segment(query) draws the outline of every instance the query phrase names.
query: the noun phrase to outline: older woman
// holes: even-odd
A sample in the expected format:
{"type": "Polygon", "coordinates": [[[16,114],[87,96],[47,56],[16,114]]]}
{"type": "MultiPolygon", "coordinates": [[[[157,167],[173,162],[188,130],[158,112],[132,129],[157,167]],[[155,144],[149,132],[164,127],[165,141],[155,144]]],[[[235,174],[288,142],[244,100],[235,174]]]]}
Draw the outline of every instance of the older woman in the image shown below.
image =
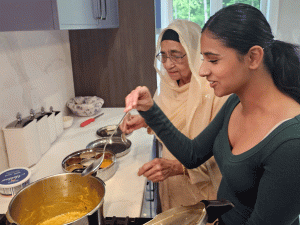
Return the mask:
{"type": "MultiPolygon", "coordinates": [[[[154,63],[156,70],[160,77],[160,89],[156,91],[154,99],[176,128],[188,137],[193,138],[206,127],[217,113],[227,98],[219,98],[215,96],[206,79],[199,77],[198,74],[201,63],[200,44],[201,30],[200,26],[195,23],[185,20],[176,20],[162,31],[158,39],[156,51],[157,53],[154,63]]],[[[196,169],[188,170],[173,156],[167,148],[163,144],[162,158],[152,160],[141,167],[137,175],[143,175],[154,182],[160,182],[160,196],[163,211],[177,206],[194,204],[204,199],[216,199],[216,195],[221,178],[220,172],[213,157],[196,169]]],[[[126,119],[120,128],[127,133],[129,133],[139,128],[148,126],[140,115],[136,115],[126,119]]]]}

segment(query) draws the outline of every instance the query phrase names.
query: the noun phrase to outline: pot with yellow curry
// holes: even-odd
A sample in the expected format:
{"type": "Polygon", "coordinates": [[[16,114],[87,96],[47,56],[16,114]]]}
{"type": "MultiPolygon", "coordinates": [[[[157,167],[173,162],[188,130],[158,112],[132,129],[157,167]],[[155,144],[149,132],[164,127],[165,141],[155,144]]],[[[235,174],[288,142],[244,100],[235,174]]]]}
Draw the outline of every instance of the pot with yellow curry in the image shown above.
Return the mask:
{"type": "Polygon", "coordinates": [[[11,224],[22,225],[80,225],[84,224],[84,221],[88,221],[88,217],[91,216],[98,218],[97,224],[100,225],[104,224],[103,207],[105,191],[105,185],[103,181],[97,177],[91,176],[82,177],[81,174],[75,173],[65,173],[43,178],[33,183],[23,189],[14,196],[10,202],[6,216],[8,220],[11,224]]]}

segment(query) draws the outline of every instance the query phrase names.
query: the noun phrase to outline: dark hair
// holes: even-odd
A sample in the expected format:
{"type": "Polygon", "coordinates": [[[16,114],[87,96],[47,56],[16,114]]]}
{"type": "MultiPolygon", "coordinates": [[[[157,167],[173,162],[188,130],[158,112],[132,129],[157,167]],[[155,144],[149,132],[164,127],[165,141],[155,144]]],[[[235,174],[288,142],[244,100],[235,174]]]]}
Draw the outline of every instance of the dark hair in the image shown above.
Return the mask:
{"type": "Polygon", "coordinates": [[[171,40],[176,41],[180,43],[179,36],[177,32],[171,29],[167,29],[164,33],[162,37],[161,41],[167,40],[171,40]]]}
{"type": "Polygon", "coordinates": [[[202,34],[206,29],[212,34],[214,38],[218,39],[223,42],[226,47],[233,48],[241,55],[247,54],[250,48],[256,45],[261,46],[264,50],[264,63],[266,67],[272,75],[273,80],[278,89],[291,97],[300,103],[300,69],[299,46],[273,39],[271,28],[263,14],[256,8],[246,4],[237,3],[220,10],[216,13],[207,21],[202,30],[202,34]]]}

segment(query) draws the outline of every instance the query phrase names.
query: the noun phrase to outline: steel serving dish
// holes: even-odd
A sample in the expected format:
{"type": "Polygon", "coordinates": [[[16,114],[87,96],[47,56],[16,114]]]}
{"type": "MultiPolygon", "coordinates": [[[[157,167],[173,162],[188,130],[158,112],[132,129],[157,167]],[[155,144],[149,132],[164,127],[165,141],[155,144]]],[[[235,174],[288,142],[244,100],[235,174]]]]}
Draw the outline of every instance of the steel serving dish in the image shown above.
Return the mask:
{"type": "MultiPolygon", "coordinates": [[[[103,149],[99,148],[88,148],[90,149],[85,149],[74,152],[71,154],[65,157],[62,162],[62,168],[64,172],[69,173],[80,173],[86,168],[95,160],[100,157],[103,153],[103,149]]],[[[107,150],[105,150],[105,156],[104,161],[101,166],[101,167],[106,165],[104,164],[111,161],[110,165],[109,165],[104,168],[99,168],[95,175],[97,177],[104,181],[104,182],[110,179],[115,173],[117,169],[117,162],[115,154],[111,151],[107,150]]]]}
{"type": "MultiPolygon", "coordinates": [[[[97,130],[96,133],[99,137],[103,138],[104,137],[109,137],[114,131],[117,125],[110,125],[103,127],[97,130]]],[[[116,137],[121,137],[122,133],[121,129],[119,127],[116,132],[113,136],[116,137]]],[[[128,134],[125,134],[126,137],[130,136],[132,133],[128,134]]]]}
{"type": "Polygon", "coordinates": [[[71,173],[65,173],[43,178],[29,185],[23,189],[16,195],[10,201],[6,215],[9,223],[16,225],[41,225],[39,224],[80,225],[85,224],[89,216],[99,218],[95,225],[99,225],[104,224],[103,207],[105,192],[105,184],[101,179],[91,176],[82,177],[81,174],[71,173]],[[68,216],[69,221],[59,222],[59,216],[68,216]],[[49,222],[50,219],[51,223],[44,223],[45,221],[49,222]]]}
{"type": "Polygon", "coordinates": [[[112,137],[111,139],[108,137],[104,137],[106,138],[101,138],[94,141],[90,143],[86,146],[87,149],[100,148],[102,148],[103,149],[107,141],[109,141],[109,142],[106,147],[106,149],[111,151],[115,154],[117,158],[121,157],[129,153],[131,149],[131,141],[127,139],[126,142],[122,141],[123,140],[119,137],[112,137]]]}

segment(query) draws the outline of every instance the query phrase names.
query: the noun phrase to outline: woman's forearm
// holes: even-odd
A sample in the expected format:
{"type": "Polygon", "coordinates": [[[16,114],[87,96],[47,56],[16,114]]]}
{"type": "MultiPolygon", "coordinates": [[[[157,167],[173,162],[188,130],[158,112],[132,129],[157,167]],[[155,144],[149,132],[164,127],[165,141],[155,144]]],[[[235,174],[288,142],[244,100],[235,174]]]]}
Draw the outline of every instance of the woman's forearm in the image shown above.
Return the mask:
{"type": "Polygon", "coordinates": [[[218,133],[222,124],[224,115],[217,116],[213,122],[200,134],[196,138],[192,140],[185,136],[178,130],[175,127],[168,119],[158,106],[154,103],[153,107],[151,107],[148,111],[139,113],[144,117],[146,122],[153,130],[174,156],[188,169],[197,167],[203,163],[207,160],[213,155],[212,151],[214,140],[218,133]]]}

